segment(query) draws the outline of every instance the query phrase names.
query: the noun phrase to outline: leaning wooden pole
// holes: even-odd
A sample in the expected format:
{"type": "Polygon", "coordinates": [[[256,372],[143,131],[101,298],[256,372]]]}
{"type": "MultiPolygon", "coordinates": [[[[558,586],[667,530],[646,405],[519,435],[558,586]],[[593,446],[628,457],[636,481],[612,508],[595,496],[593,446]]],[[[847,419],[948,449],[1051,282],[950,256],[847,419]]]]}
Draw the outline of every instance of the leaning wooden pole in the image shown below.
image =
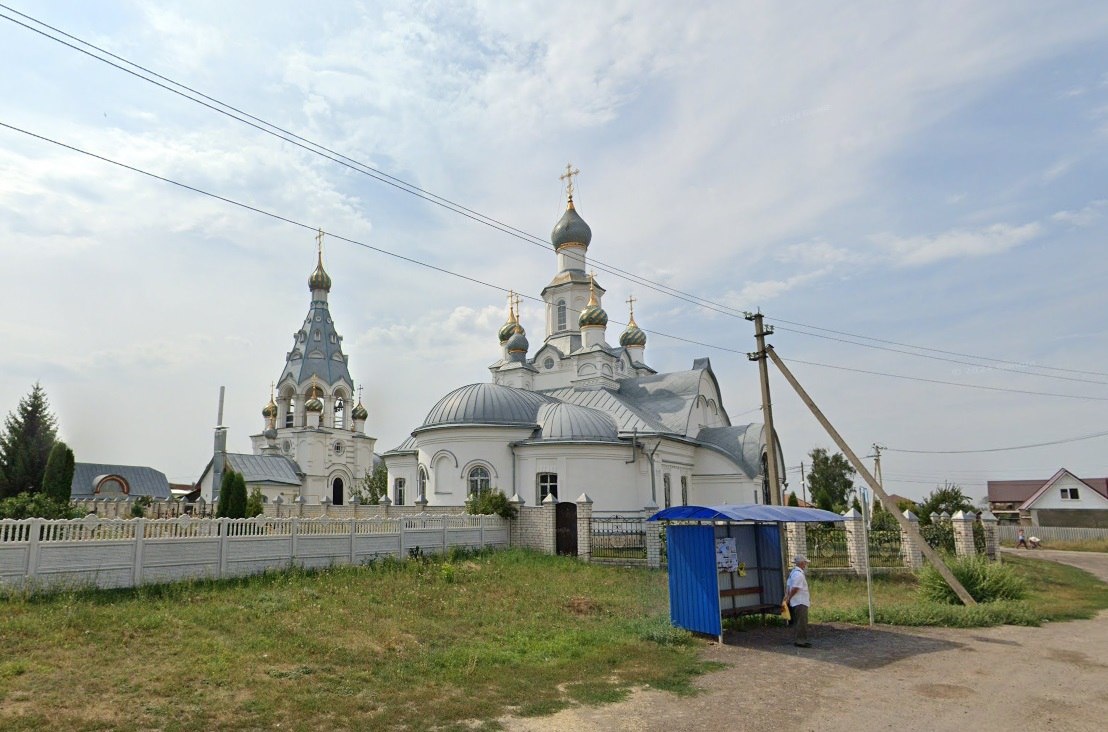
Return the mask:
{"type": "Polygon", "coordinates": [[[978,604],[954,576],[941,558],[920,535],[917,527],[913,526],[903,515],[878,482],[832,425],[775,352],[772,346],[766,346],[766,353],[785,378],[845,455],[855,469],[859,473],[882,502],[885,507],[896,519],[903,530],[914,538],[925,557],[936,569],[966,606],[970,606],[978,604]]]}

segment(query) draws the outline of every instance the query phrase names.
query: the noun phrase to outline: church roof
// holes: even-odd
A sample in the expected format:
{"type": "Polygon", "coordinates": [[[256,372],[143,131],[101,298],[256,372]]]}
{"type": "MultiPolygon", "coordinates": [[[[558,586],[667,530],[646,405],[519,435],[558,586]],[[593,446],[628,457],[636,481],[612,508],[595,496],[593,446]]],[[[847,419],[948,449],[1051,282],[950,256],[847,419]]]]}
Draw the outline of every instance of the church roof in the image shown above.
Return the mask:
{"type": "Polygon", "coordinates": [[[537,419],[541,429],[541,440],[563,440],[618,441],[618,429],[614,419],[608,414],[598,410],[567,403],[551,403],[541,405],[538,410],[537,419]]]}
{"type": "Polygon", "coordinates": [[[129,486],[129,497],[148,496],[155,498],[170,498],[169,481],[163,472],[150,467],[107,464],[83,463],[79,462],[74,464],[74,473],[71,485],[71,494],[73,498],[92,496],[100,478],[110,475],[117,475],[123,478],[129,486]]]}
{"type": "Polygon", "coordinates": [[[294,345],[287,355],[285,366],[277,386],[291,378],[296,384],[301,385],[316,377],[321,384],[333,385],[341,381],[352,387],[353,383],[347,365],[347,358],[342,352],[341,346],[342,338],[337,333],[326,301],[313,300],[301,329],[294,334],[294,345]]]}
{"type": "Polygon", "coordinates": [[[421,428],[453,424],[481,424],[511,426],[536,426],[538,406],[553,400],[549,397],[537,392],[489,383],[478,383],[461,387],[444,396],[429,412],[421,428]]]}
{"type": "Polygon", "coordinates": [[[751,478],[762,473],[761,462],[764,426],[758,423],[744,425],[707,428],[702,428],[696,436],[697,441],[717,448],[737,462],[751,478]]]}
{"type": "Polygon", "coordinates": [[[227,466],[237,472],[242,474],[246,483],[257,483],[261,482],[278,483],[299,486],[303,483],[300,476],[301,470],[297,463],[288,457],[281,455],[259,455],[239,453],[226,453],[226,460],[227,466]]]}

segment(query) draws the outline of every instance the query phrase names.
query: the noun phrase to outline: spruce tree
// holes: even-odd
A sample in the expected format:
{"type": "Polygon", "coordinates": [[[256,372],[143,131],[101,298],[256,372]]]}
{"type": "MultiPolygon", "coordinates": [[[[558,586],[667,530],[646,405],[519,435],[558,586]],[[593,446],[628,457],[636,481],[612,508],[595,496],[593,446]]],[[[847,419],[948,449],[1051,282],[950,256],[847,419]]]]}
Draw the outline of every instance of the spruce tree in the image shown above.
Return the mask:
{"type": "Polygon", "coordinates": [[[228,509],[234,482],[234,471],[226,467],[222,475],[216,513],[217,518],[221,518],[228,517],[228,509]]]}
{"type": "Polygon", "coordinates": [[[62,503],[68,503],[71,497],[71,489],[75,465],[73,451],[62,441],[56,441],[48,456],[42,484],[42,492],[52,499],[62,503]]]}
{"type": "Polygon", "coordinates": [[[0,498],[13,496],[26,491],[37,492],[41,490],[48,457],[56,438],[56,419],[50,411],[45,391],[37,381],[29,394],[20,401],[15,411],[8,414],[0,438],[0,498]]]}
{"type": "Polygon", "coordinates": [[[227,506],[227,518],[246,518],[247,496],[246,487],[244,477],[241,473],[232,472],[232,481],[227,506]]]}
{"type": "Polygon", "coordinates": [[[799,500],[794,492],[790,492],[787,502],[787,506],[799,507],[799,500]]]}

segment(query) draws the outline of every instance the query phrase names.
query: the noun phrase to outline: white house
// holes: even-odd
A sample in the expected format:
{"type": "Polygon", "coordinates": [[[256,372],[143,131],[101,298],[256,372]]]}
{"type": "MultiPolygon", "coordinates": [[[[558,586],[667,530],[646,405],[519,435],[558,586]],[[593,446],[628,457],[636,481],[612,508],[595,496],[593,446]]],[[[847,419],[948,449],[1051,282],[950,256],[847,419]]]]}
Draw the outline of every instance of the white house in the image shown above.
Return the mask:
{"type": "Polygon", "coordinates": [[[1019,506],[1020,512],[1031,517],[1031,526],[1055,526],[1108,528],[1108,497],[1105,490],[1106,479],[1082,480],[1063,467],[1019,506]]]}

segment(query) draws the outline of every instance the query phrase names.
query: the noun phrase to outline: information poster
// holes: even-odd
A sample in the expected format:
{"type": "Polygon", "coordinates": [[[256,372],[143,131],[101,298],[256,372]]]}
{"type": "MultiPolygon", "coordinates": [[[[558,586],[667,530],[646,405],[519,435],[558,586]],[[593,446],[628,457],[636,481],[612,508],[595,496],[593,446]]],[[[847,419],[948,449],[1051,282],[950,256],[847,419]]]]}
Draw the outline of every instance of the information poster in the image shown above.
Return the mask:
{"type": "Polygon", "coordinates": [[[737,571],[739,565],[736,541],[734,537],[722,537],[716,539],[716,554],[717,570],[721,572],[733,572],[737,571]]]}

